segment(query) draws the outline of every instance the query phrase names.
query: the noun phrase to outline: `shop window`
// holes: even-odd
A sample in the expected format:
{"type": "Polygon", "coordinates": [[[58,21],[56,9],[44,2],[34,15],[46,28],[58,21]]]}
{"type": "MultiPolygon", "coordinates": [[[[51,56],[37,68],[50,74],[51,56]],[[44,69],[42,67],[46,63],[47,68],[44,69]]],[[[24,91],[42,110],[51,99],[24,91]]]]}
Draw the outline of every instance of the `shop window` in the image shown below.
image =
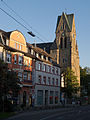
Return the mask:
{"type": "Polygon", "coordinates": [[[53,104],[53,91],[50,91],[50,104],[53,104]]]}
{"type": "Polygon", "coordinates": [[[58,91],[56,91],[55,94],[55,104],[59,103],[58,102],[58,91]]]}
{"type": "Polygon", "coordinates": [[[43,91],[42,90],[38,90],[37,93],[37,105],[43,105],[43,91]]]}

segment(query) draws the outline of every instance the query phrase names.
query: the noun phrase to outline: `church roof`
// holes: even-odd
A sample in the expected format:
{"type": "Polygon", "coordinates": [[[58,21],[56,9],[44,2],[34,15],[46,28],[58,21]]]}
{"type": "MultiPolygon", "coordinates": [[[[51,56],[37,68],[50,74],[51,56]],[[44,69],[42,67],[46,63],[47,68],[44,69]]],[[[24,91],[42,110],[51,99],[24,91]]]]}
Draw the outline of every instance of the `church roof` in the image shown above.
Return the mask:
{"type": "MultiPolygon", "coordinates": [[[[70,28],[71,31],[72,29],[73,18],[74,14],[68,14],[64,13],[61,15],[64,16],[67,22],[67,23],[70,28]]],[[[58,16],[56,29],[56,31],[59,24],[61,17],[61,16],[58,16]]]]}
{"type": "Polygon", "coordinates": [[[57,49],[56,38],[50,48],[51,50],[55,49],[53,50],[57,49]]]}
{"type": "Polygon", "coordinates": [[[40,43],[36,44],[36,46],[44,50],[48,53],[50,54],[50,47],[52,46],[53,42],[50,42],[46,43],[40,43]]]}

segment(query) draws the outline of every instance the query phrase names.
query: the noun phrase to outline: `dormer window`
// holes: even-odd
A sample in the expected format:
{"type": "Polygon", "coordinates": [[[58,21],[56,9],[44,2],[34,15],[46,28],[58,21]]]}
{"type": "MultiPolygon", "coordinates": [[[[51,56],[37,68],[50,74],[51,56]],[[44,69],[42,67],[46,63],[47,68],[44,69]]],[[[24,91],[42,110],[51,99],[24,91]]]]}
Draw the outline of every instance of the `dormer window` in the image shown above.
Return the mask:
{"type": "Polygon", "coordinates": [[[39,55],[38,54],[37,52],[36,55],[37,59],[39,55]]]}
{"type": "Polygon", "coordinates": [[[9,40],[6,40],[6,44],[8,47],[9,43],[9,40]]]}
{"type": "Polygon", "coordinates": [[[48,57],[46,57],[46,61],[48,61],[48,57]]]}
{"type": "Polygon", "coordinates": [[[31,49],[31,53],[33,56],[33,49],[31,49]]]}
{"type": "Polygon", "coordinates": [[[44,58],[46,61],[46,56],[44,54],[44,58]]]}
{"type": "Polygon", "coordinates": [[[41,55],[41,59],[43,59],[43,55],[41,55]]]}

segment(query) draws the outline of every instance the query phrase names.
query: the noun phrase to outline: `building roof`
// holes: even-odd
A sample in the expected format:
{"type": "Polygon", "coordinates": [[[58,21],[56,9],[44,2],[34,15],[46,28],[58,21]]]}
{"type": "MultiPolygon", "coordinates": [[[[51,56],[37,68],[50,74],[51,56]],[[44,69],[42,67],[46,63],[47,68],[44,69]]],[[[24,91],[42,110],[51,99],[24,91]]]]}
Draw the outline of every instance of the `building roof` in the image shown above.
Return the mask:
{"type": "Polygon", "coordinates": [[[46,56],[52,58],[52,56],[42,49],[36,46],[35,48],[32,44],[28,43],[27,42],[27,46],[31,48],[36,52],[46,56]]]}
{"type": "Polygon", "coordinates": [[[14,31],[7,32],[3,30],[0,29],[0,33],[5,37],[9,39],[10,38],[10,34],[14,31]]]}
{"type": "Polygon", "coordinates": [[[50,48],[51,50],[55,49],[53,50],[57,49],[56,38],[50,48]]]}
{"type": "Polygon", "coordinates": [[[56,31],[59,24],[61,17],[64,16],[66,20],[68,25],[70,28],[71,31],[72,29],[73,18],[74,14],[70,14],[62,13],[62,16],[58,16],[56,28],[56,31]]]}
{"type": "Polygon", "coordinates": [[[50,54],[50,47],[52,46],[53,42],[49,42],[47,43],[37,43],[36,46],[44,50],[48,53],[50,54]]]}

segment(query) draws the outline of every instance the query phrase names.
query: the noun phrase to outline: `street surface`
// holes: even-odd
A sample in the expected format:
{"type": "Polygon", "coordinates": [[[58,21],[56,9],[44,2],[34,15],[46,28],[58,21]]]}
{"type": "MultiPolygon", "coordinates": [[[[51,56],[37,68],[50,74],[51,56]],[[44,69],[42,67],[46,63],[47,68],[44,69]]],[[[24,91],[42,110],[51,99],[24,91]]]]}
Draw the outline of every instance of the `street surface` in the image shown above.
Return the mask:
{"type": "Polygon", "coordinates": [[[62,108],[50,110],[46,110],[32,111],[28,111],[17,115],[7,119],[8,120],[90,120],[90,105],[86,106],[77,107],[69,108],[62,108]]]}

